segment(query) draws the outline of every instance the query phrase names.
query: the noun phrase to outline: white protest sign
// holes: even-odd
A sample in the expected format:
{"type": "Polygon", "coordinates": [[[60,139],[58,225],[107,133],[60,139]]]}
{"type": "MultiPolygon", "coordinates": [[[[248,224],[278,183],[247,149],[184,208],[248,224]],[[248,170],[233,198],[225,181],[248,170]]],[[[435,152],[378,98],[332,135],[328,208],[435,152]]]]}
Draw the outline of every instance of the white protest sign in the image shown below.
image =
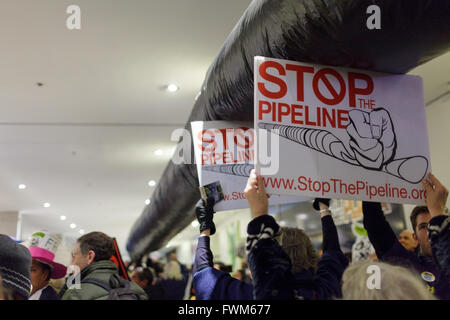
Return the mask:
{"type": "Polygon", "coordinates": [[[256,168],[264,177],[267,192],[281,194],[416,204],[424,204],[424,191],[421,181],[430,170],[430,162],[422,80],[419,76],[387,74],[289,61],[255,56],[254,81],[255,85],[254,114],[258,150],[256,162],[256,168]],[[280,137],[278,149],[272,155],[267,167],[262,148],[264,135],[280,137]],[[278,169],[274,173],[270,166],[278,169]]]}
{"type": "MultiPolygon", "coordinates": [[[[219,181],[224,194],[224,199],[215,205],[214,209],[217,211],[240,209],[249,207],[248,203],[243,192],[245,188],[250,172],[254,167],[254,148],[255,144],[254,133],[252,123],[248,122],[206,121],[195,121],[191,123],[195,155],[200,186],[204,186],[214,182],[219,181]]],[[[285,203],[299,202],[310,200],[311,198],[274,195],[271,195],[269,199],[269,205],[285,203]]]]}

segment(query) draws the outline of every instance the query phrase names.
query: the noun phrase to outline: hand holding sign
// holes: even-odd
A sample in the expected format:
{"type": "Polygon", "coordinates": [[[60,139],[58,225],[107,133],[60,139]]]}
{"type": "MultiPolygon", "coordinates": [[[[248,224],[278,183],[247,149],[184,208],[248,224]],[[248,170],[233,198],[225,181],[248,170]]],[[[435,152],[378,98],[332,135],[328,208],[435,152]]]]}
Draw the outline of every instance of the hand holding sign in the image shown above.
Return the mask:
{"type": "Polygon", "coordinates": [[[426,203],[430,213],[432,217],[440,215],[444,215],[445,213],[446,204],[449,192],[443,184],[430,172],[428,176],[431,181],[427,181],[425,178],[422,182],[426,191],[426,203]]]}
{"type": "Polygon", "coordinates": [[[353,110],[349,112],[350,123],[347,127],[347,132],[351,139],[349,143],[355,158],[361,166],[370,169],[380,170],[382,166],[388,163],[394,158],[397,145],[392,122],[389,114],[384,108],[379,108],[370,112],[366,112],[359,110],[353,110]]]}
{"type": "Polygon", "coordinates": [[[205,202],[202,198],[197,202],[195,210],[197,219],[199,223],[200,233],[202,233],[207,230],[209,230],[209,235],[213,235],[216,230],[215,225],[213,221],[214,207],[215,201],[214,197],[208,197],[205,202]]]}
{"type": "Polygon", "coordinates": [[[256,175],[255,169],[253,169],[250,174],[244,193],[249,203],[252,212],[252,216],[255,218],[268,213],[268,197],[265,191],[264,184],[261,176],[256,175]]]}

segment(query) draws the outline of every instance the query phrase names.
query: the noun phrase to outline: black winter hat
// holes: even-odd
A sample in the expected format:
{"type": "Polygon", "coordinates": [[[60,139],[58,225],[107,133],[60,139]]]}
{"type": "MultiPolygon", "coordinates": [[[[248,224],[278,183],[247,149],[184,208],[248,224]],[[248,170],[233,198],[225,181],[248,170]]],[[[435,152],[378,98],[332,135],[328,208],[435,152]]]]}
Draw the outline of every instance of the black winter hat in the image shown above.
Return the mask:
{"type": "Polygon", "coordinates": [[[17,243],[8,236],[0,233],[0,274],[2,277],[2,282],[3,286],[13,289],[19,294],[26,298],[30,296],[31,285],[30,272],[32,261],[31,255],[28,249],[24,246],[17,243]]]}

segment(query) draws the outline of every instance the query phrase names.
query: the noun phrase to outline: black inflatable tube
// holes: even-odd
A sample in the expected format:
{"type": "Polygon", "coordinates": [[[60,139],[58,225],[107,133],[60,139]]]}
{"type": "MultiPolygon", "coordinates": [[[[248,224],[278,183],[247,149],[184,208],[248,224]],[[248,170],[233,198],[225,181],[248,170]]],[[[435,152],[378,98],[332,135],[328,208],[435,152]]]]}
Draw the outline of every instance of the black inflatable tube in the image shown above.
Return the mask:
{"type": "MultiPolygon", "coordinates": [[[[253,57],[257,55],[292,60],[394,73],[404,73],[450,50],[450,1],[446,0],[271,0],[254,0],[234,28],[207,73],[201,91],[186,125],[190,132],[190,122],[197,120],[253,120],[253,57]],[[380,7],[381,29],[367,29],[366,22],[370,15],[366,11],[371,4],[380,7]]],[[[188,225],[194,217],[194,205],[199,198],[197,174],[195,164],[175,165],[170,161],[153,195],[151,205],[147,206],[132,228],[127,244],[127,249],[134,260],[139,259],[143,254],[159,249],[176,234],[188,225]]]]}

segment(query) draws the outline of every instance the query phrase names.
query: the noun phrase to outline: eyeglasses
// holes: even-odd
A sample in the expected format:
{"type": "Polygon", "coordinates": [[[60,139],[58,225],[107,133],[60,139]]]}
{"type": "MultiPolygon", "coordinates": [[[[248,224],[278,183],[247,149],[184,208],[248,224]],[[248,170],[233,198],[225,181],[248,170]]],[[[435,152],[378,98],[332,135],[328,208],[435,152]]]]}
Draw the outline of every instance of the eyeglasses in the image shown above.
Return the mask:
{"type": "Polygon", "coordinates": [[[74,258],[79,254],[77,251],[77,253],[73,250],[71,253],[72,258],[74,258]]]}

